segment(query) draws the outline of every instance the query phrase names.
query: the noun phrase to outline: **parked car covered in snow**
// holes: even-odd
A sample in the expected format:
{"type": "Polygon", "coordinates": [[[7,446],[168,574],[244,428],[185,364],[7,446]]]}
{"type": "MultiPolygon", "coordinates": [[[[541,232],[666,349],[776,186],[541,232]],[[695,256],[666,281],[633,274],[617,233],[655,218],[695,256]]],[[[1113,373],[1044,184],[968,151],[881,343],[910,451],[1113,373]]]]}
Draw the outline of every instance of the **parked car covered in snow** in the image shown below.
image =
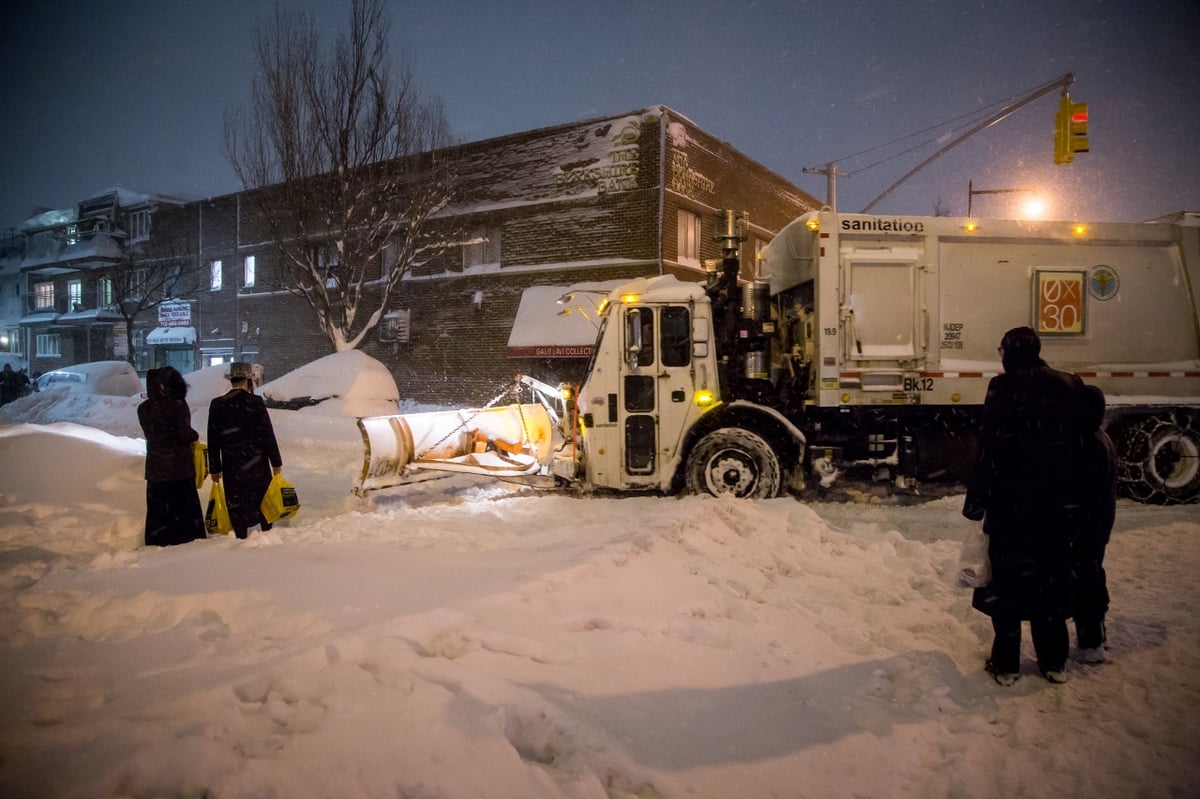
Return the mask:
{"type": "Polygon", "coordinates": [[[128,397],[140,394],[143,390],[141,379],[134,368],[126,361],[113,360],[73,365],[44,373],[34,381],[35,390],[40,391],[59,388],[66,388],[79,393],[128,397]]]}

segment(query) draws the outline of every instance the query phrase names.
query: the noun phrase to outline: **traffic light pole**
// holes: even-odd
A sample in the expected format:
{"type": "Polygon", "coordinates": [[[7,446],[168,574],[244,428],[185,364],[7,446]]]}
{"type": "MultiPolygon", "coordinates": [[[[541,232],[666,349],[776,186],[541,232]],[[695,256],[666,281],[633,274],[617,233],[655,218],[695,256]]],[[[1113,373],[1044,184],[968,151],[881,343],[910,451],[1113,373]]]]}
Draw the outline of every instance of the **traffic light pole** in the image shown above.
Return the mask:
{"type": "Polygon", "coordinates": [[[995,114],[956,138],[919,164],[895,182],[863,208],[861,213],[866,213],[898,187],[918,172],[948,151],[975,134],[1001,121],[1019,109],[1059,88],[1065,96],[1074,78],[1074,73],[1069,73],[1041,86],[1004,107],[995,114]]]}

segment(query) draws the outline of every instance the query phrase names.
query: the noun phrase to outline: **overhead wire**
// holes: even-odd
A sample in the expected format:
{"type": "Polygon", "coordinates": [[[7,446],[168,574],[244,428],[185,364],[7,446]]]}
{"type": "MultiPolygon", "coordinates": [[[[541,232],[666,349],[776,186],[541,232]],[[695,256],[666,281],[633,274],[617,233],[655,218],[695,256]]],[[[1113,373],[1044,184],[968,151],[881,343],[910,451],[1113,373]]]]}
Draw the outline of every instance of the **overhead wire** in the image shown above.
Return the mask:
{"type": "Polygon", "coordinates": [[[966,128],[976,120],[996,109],[1012,102],[1019,95],[1013,95],[1009,97],[972,110],[953,118],[891,140],[833,160],[839,165],[881,149],[889,148],[918,136],[934,131],[944,131],[897,152],[853,170],[852,174],[857,174],[925,147],[945,136],[966,128]]]}

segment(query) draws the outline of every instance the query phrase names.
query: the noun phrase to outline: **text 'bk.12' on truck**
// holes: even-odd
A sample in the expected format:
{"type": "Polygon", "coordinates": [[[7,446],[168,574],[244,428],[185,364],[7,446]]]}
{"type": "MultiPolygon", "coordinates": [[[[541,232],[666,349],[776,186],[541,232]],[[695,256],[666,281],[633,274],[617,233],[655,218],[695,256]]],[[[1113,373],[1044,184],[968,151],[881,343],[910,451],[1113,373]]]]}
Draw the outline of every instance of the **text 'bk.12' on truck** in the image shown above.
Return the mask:
{"type": "Polygon", "coordinates": [[[781,230],[765,250],[765,280],[739,282],[740,215],[723,213],[717,231],[725,258],[712,266],[706,286],[666,276],[636,279],[611,291],[600,307],[596,345],[581,385],[552,387],[527,376],[520,378],[542,401],[474,410],[361,418],[366,454],[359,492],[395,484],[423,469],[454,469],[502,475],[543,474],[584,488],[765,497],[831,481],[848,470],[865,469],[900,486],[965,479],[988,381],[1002,370],[997,345],[1006,330],[1027,324],[1039,332],[1046,361],[1102,389],[1108,400],[1105,427],[1118,446],[1120,486],[1126,495],[1145,502],[1191,502],[1200,497],[1200,214],[1180,214],[1160,222],[1087,224],[931,217],[884,217],[824,210],[803,215],[781,230]]]}

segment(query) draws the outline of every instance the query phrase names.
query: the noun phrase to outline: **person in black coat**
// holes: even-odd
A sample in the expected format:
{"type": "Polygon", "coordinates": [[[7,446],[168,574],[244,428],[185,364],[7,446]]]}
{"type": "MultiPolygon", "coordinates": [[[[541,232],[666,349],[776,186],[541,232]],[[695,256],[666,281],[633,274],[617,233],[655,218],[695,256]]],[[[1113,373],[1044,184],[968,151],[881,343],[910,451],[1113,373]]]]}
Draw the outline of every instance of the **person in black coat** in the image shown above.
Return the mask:
{"type": "Polygon", "coordinates": [[[1116,467],[1117,457],[1114,444],[1102,428],[1105,409],[1105,399],[1102,391],[1094,386],[1086,386],[1085,391],[1084,421],[1086,433],[1084,440],[1084,467],[1081,471],[1081,519],[1075,545],[1076,586],[1074,616],[1078,653],[1075,660],[1085,663],[1096,663],[1105,661],[1104,645],[1106,638],[1105,617],[1110,603],[1103,560],[1115,518],[1117,491],[1116,467]]]}
{"type": "Polygon", "coordinates": [[[186,543],[207,536],[196,485],[193,446],[200,436],[191,426],[190,410],[186,401],[187,385],[183,377],[175,368],[169,366],[147,372],[147,399],[138,406],[138,416],[146,441],[145,477],[147,481],[147,510],[145,528],[145,543],[149,546],[163,546],[186,543]]]}
{"type": "Polygon", "coordinates": [[[259,525],[264,532],[272,527],[261,514],[260,505],[274,475],[280,473],[282,461],[270,418],[263,399],[253,393],[254,381],[253,367],[250,363],[236,362],[230,365],[229,379],[232,387],[227,393],[211,400],[208,423],[208,452],[210,473],[214,483],[223,481],[229,515],[236,537],[246,539],[250,526],[259,525]]]}
{"type": "Polygon", "coordinates": [[[1000,347],[1004,372],[990,381],[983,409],[974,471],[964,503],[963,516],[982,523],[988,536],[992,578],[988,585],[975,590],[972,606],[991,617],[995,638],[986,669],[1000,685],[1011,685],[1020,675],[1021,620],[1029,620],[1038,666],[1050,682],[1065,682],[1069,641],[1066,620],[1071,616],[1074,589],[1072,547],[1078,512],[1077,471],[1081,463],[1083,383],[1077,376],[1050,368],[1040,357],[1040,341],[1034,329],[1020,326],[1005,333],[1000,347]]]}

